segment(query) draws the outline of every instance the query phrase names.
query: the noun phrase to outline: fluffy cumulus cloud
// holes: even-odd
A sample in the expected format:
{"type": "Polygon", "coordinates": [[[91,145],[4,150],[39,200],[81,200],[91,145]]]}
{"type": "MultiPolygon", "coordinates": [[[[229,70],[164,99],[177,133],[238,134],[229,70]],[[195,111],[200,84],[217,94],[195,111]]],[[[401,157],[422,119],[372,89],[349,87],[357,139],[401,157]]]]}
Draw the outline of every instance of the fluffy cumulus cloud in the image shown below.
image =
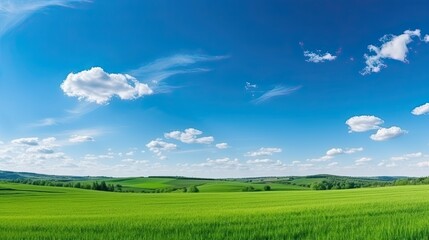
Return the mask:
{"type": "Polygon", "coordinates": [[[14,144],[27,145],[34,146],[39,145],[39,138],[35,137],[31,137],[27,138],[21,138],[12,140],[11,143],[14,144]]]}
{"type": "Polygon", "coordinates": [[[60,146],[54,137],[40,139],[36,137],[30,137],[28,138],[13,139],[9,144],[4,144],[0,145],[0,169],[8,169],[14,171],[45,171],[49,169],[57,167],[67,161],[70,161],[71,158],[64,153],[58,150],[60,146]]]}
{"type": "Polygon", "coordinates": [[[158,139],[150,141],[146,146],[150,151],[156,154],[158,158],[162,160],[166,159],[166,156],[163,155],[164,152],[166,152],[174,150],[178,147],[177,146],[176,144],[166,142],[159,138],[158,139]]]}
{"type": "Polygon", "coordinates": [[[346,154],[352,154],[363,151],[363,148],[361,147],[357,148],[332,148],[326,151],[325,155],[319,158],[311,159],[309,159],[310,161],[315,162],[320,162],[327,161],[332,159],[336,156],[346,154]]]}
{"type": "Polygon", "coordinates": [[[193,128],[189,128],[182,131],[184,132],[178,131],[174,131],[167,133],[164,134],[164,137],[168,139],[173,139],[178,140],[184,143],[191,144],[191,143],[204,144],[209,144],[213,142],[214,141],[214,137],[210,136],[202,137],[197,137],[203,134],[203,132],[199,130],[193,128]]]}
{"type": "Polygon", "coordinates": [[[278,153],[282,152],[282,150],[281,148],[277,148],[269,147],[268,148],[262,147],[256,151],[252,151],[247,153],[245,156],[255,157],[266,156],[270,156],[274,154],[274,153],[278,153]]]}
{"type": "Polygon", "coordinates": [[[414,115],[424,115],[429,113],[429,103],[425,103],[427,104],[424,104],[413,109],[411,113],[414,115]]]}
{"type": "Polygon", "coordinates": [[[424,42],[428,43],[429,41],[429,35],[427,34],[426,34],[423,40],[424,40],[424,42]]]}
{"type": "Polygon", "coordinates": [[[328,52],[322,54],[321,51],[317,51],[317,53],[308,51],[304,51],[304,55],[307,59],[306,60],[307,62],[320,63],[327,61],[332,61],[336,59],[337,57],[328,52]]]}
{"type": "Polygon", "coordinates": [[[84,135],[73,135],[69,138],[69,142],[76,143],[89,142],[94,141],[94,138],[90,136],[84,135]]]}
{"type": "Polygon", "coordinates": [[[348,148],[344,149],[340,148],[333,148],[327,151],[326,154],[328,156],[333,156],[343,154],[352,154],[358,152],[363,151],[363,148],[361,147],[357,148],[348,148]]]}
{"type": "Polygon", "coordinates": [[[380,40],[382,43],[382,45],[378,47],[373,45],[369,45],[368,48],[369,51],[374,53],[374,55],[370,55],[366,54],[364,55],[366,66],[361,72],[362,76],[363,75],[380,72],[382,68],[388,67],[384,62],[384,59],[390,59],[399,61],[403,62],[407,62],[406,58],[409,50],[407,45],[412,42],[414,37],[420,38],[421,34],[419,28],[413,31],[409,30],[404,31],[404,33],[398,36],[391,34],[383,36],[380,40]]]}
{"type": "Polygon", "coordinates": [[[371,135],[370,138],[375,141],[384,141],[401,136],[407,133],[407,131],[403,130],[399,127],[395,126],[393,126],[389,128],[382,128],[378,129],[376,133],[371,135]]]}
{"type": "Polygon", "coordinates": [[[85,70],[77,73],[70,73],[61,85],[61,88],[67,96],[76,97],[80,100],[84,100],[89,102],[93,102],[99,104],[108,104],[112,98],[116,96],[123,100],[130,100],[139,98],[145,95],[149,95],[153,93],[153,91],[147,84],[139,82],[137,79],[127,74],[109,74],[99,67],[94,67],[89,70],[85,70]]]}
{"type": "Polygon", "coordinates": [[[375,116],[363,115],[361,116],[356,116],[352,117],[346,121],[346,123],[349,127],[349,132],[363,132],[376,129],[379,129],[380,127],[384,122],[383,120],[375,116]]]}
{"type": "Polygon", "coordinates": [[[217,147],[215,148],[221,149],[225,149],[229,148],[228,144],[226,143],[219,143],[215,145],[217,147]]]}

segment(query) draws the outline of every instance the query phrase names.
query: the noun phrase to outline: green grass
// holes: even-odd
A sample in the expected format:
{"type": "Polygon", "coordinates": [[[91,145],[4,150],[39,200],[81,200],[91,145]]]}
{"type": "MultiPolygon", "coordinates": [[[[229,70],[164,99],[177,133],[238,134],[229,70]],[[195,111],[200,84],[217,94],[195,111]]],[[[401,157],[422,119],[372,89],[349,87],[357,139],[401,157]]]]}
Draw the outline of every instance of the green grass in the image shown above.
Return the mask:
{"type": "Polygon", "coordinates": [[[0,183],[0,239],[187,239],[353,239],[429,239],[429,185],[327,191],[286,191],[256,192],[158,194],[117,193],[65,188],[0,183]]]}

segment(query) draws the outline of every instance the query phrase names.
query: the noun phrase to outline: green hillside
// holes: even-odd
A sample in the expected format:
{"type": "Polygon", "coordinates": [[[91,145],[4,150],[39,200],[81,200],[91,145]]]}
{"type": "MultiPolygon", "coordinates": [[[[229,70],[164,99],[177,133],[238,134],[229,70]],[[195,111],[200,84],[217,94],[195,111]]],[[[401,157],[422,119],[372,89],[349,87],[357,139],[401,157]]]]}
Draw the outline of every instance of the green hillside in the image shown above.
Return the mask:
{"type": "Polygon", "coordinates": [[[426,239],[429,235],[429,185],[357,189],[332,191],[274,191],[217,193],[177,194],[162,193],[154,194],[117,193],[65,188],[6,183],[0,183],[0,239],[163,239],[181,239],[185,240],[196,239],[426,239]]]}
{"type": "Polygon", "coordinates": [[[23,183],[35,185],[79,188],[101,190],[93,185],[103,183],[106,187],[100,187],[109,191],[134,192],[146,193],[161,192],[186,192],[192,188],[196,188],[201,192],[229,192],[252,191],[260,191],[264,190],[277,191],[307,190],[312,189],[320,190],[339,189],[345,189],[367,187],[373,187],[399,185],[425,184],[429,183],[429,178],[419,178],[379,177],[353,177],[326,175],[300,176],[274,177],[241,178],[231,179],[206,179],[198,178],[158,176],[150,177],[117,178],[107,177],[56,176],[31,173],[24,173],[0,171],[0,180],[5,180],[18,183],[23,183]]]}

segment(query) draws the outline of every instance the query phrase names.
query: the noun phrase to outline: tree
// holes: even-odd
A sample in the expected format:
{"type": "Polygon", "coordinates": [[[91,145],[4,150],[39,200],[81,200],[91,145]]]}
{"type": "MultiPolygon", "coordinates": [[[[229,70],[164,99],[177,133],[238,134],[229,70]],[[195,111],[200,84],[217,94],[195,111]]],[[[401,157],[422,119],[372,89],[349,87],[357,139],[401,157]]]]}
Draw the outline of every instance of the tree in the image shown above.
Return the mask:
{"type": "Polygon", "coordinates": [[[254,187],[252,186],[247,186],[243,188],[242,191],[246,192],[255,191],[254,187]]]}
{"type": "Polygon", "coordinates": [[[190,187],[188,192],[195,193],[199,192],[199,188],[198,190],[197,186],[194,185],[190,187]]]}
{"type": "Polygon", "coordinates": [[[268,185],[265,185],[263,189],[265,190],[263,191],[270,191],[271,189],[272,188],[268,185]]]}

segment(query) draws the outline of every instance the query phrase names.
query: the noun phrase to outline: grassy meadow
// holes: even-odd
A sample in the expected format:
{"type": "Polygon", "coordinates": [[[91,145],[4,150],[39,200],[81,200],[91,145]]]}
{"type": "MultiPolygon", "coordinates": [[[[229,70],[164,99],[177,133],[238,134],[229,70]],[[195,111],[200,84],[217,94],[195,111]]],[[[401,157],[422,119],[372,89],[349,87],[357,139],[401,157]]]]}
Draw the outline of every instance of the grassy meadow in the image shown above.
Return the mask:
{"type": "Polygon", "coordinates": [[[429,185],[372,188],[328,191],[269,191],[247,192],[208,192],[176,194],[172,193],[141,194],[137,193],[121,193],[9,183],[0,183],[0,239],[185,239],[346,239],[429,239],[429,185]]]}

